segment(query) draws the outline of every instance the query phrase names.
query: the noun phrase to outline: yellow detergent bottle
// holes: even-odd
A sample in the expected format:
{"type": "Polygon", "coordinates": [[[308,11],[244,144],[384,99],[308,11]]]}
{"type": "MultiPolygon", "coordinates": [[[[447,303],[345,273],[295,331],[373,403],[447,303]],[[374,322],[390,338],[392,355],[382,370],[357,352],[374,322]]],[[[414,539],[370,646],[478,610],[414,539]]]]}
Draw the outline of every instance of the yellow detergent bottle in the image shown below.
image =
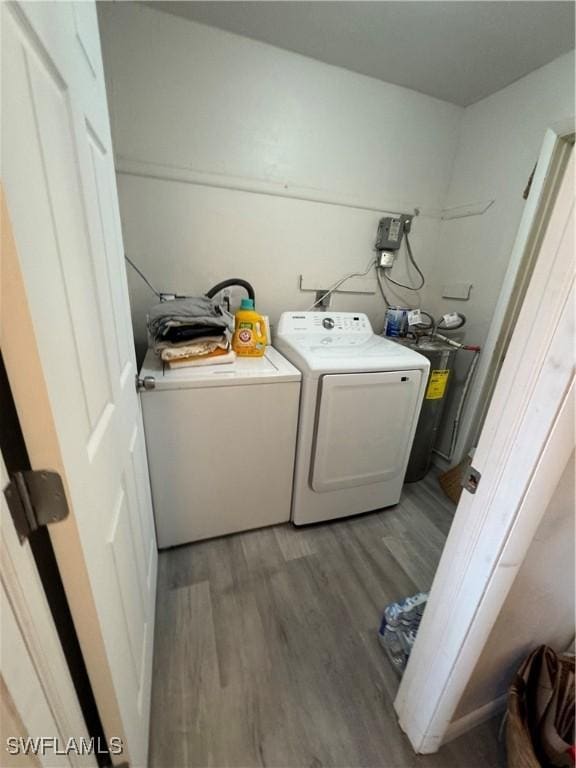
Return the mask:
{"type": "Polygon", "coordinates": [[[233,336],[232,345],[233,349],[238,356],[246,356],[259,357],[264,355],[266,344],[266,332],[264,318],[254,310],[254,303],[252,299],[242,299],[240,308],[235,315],[235,331],[233,336]]]}

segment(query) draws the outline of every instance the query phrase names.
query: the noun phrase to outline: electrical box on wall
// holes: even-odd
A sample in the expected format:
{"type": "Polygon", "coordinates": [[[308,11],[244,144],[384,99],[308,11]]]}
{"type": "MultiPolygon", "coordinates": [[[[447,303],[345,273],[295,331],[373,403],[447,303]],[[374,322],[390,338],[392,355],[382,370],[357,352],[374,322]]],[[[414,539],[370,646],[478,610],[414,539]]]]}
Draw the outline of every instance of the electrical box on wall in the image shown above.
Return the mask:
{"type": "Polygon", "coordinates": [[[409,214],[399,214],[398,216],[386,217],[381,218],[379,222],[375,247],[376,251],[395,251],[400,248],[404,234],[410,232],[411,223],[413,216],[409,214]]]}

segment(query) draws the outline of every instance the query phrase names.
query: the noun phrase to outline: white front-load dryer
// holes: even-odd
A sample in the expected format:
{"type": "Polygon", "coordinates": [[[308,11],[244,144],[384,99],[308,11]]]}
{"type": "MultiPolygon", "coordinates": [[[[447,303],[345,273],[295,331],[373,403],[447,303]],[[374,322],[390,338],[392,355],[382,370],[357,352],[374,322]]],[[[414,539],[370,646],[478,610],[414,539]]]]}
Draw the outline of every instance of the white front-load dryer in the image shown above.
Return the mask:
{"type": "Polygon", "coordinates": [[[355,313],[285,312],[280,319],[274,345],[302,372],[302,384],[291,518],[296,526],[347,516],[382,508],[398,503],[428,376],[429,362],[425,357],[401,345],[375,334],[366,315],[355,313]]]}

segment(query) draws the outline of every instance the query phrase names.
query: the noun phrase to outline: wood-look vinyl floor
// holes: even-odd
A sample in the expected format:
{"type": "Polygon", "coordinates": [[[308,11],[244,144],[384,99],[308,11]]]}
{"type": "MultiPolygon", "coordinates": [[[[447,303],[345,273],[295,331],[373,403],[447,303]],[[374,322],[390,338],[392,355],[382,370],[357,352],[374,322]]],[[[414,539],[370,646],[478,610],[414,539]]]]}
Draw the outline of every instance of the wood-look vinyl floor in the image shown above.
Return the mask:
{"type": "Polygon", "coordinates": [[[392,704],[399,681],[378,643],[376,633],[384,604],[430,587],[455,508],[443,494],[433,475],[421,483],[406,486],[399,506],[353,518],[301,528],[284,525],[185,546],[161,553],[160,562],[151,725],[151,768],[234,767],[306,768],[370,766],[376,768],[489,768],[505,765],[497,734],[498,723],[492,721],[442,748],[436,755],[416,756],[398,726],[392,704]]]}

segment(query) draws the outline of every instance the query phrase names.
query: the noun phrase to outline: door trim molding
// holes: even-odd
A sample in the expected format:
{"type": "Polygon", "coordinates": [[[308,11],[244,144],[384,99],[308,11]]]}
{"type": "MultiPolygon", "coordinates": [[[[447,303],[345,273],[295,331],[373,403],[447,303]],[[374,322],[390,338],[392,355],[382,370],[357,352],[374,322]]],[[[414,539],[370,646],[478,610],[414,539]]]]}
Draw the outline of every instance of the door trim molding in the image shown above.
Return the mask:
{"type": "MultiPolygon", "coordinates": [[[[52,415],[48,393],[34,331],[33,324],[4,192],[0,185],[1,252],[0,293],[0,344],[24,439],[32,467],[48,467],[60,473],[66,487],[66,472],[52,415]]],[[[119,737],[126,742],[105,652],[97,614],[84,563],[78,529],[73,514],[49,532],[64,584],[73,583],[77,586],[74,593],[66,592],[78,637],[101,718],[105,734],[119,737]]],[[[66,488],[69,506],[73,508],[66,488]]]]}
{"type": "MultiPolygon", "coordinates": [[[[65,658],[28,542],[22,545],[14,528],[8,521],[2,528],[0,540],[0,584],[8,602],[19,632],[25,644],[37,678],[42,688],[58,733],[48,734],[29,734],[33,737],[50,736],[66,740],[70,736],[87,738],[88,734],[65,658]]],[[[83,766],[96,765],[96,760],[91,757],[81,756],[70,753],[65,761],[66,765],[83,766]]],[[[0,452],[0,493],[2,493],[8,479],[2,455],[0,452]]],[[[26,736],[22,733],[10,733],[12,737],[26,736]]],[[[9,664],[11,660],[5,659],[2,663],[9,664]]],[[[7,689],[10,694],[19,692],[7,689]]],[[[4,509],[5,502],[3,497],[1,501],[4,509]]],[[[3,751],[6,745],[0,745],[3,751]]]]}
{"type": "MultiPolygon", "coordinates": [[[[31,533],[27,540],[32,554],[63,652],[89,736],[97,739],[99,744],[104,745],[106,740],[81,649],[47,527],[43,526],[31,533]]],[[[9,478],[16,472],[30,469],[29,458],[9,383],[1,350],[0,351],[0,407],[2,414],[2,422],[4,429],[0,429],[0,448],[9,478]]],[[[99,750],[95,757],[100,766],[111,765],[110,757],[99,750]]]]}

